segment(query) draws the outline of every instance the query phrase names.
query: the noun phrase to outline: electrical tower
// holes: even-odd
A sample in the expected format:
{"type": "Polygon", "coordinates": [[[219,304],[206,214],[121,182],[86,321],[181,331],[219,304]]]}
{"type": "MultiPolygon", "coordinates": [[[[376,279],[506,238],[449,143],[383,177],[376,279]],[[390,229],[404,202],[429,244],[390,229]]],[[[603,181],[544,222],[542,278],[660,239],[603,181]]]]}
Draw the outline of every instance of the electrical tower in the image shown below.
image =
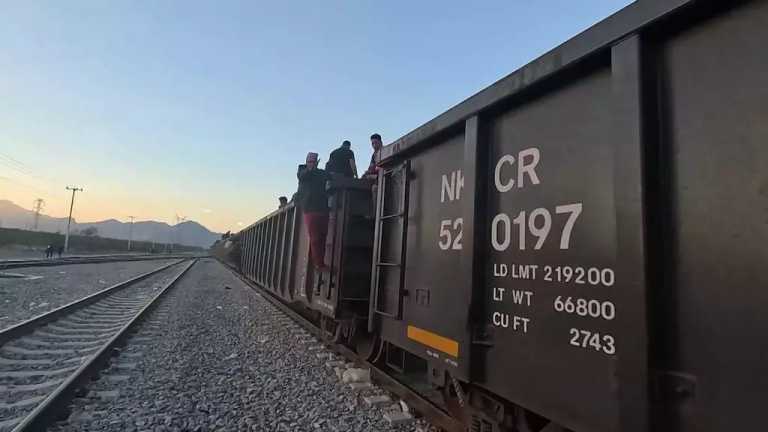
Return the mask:
{"type": "Polygon", "coordinates": [[[33,230],[36,231],[38,230],[39,218],[44,206],[45,202],[43,199],[39,198],[35,199],[33,205],[34,217],[33,226],[33,230]]]}

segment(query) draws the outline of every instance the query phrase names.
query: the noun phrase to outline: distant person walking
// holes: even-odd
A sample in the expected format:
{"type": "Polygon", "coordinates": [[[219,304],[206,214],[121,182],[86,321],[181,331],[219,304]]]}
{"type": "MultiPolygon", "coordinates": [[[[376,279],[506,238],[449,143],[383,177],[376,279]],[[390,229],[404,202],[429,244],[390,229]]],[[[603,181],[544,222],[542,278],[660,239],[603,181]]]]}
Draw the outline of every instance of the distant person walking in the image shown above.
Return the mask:
{"type": "Polygon", "coordinates": [[[59,245],[57,249],[58,257],[60,259],[62,258],[63,250],[64,252],[64,247],[63,245],[59,245]]]}
{"type": "Polygon", "coordinates": [[[47,245],[46,249],[45,250],[45,258],[48,259],[52,258],[53,256],[53,249],[52,245],[47,245]]]}
{"type": "Polygon", "coordinates": [[[318,154],[310,152],[306,158],[306,167],[300,168],[297,175],[299,182],[299,204],[303,212],[303,220],[310,238],[310,255],[315,268],[322,271],[328,270],[324,263],[325,246],[328,224],[328,198],[326,190],[326,183],[329,177],[325,170],[318,168],[318,154]]]}
{"type": "Polygon", "coordinates": [[[351,141],[345,140],[340,147],[334,150],[330,154],[329,159],[326,165],[326,171],[330,173],[335,173],[350,178],[358,178],[357,170],[354,153],[351,149],[351,141]]]}

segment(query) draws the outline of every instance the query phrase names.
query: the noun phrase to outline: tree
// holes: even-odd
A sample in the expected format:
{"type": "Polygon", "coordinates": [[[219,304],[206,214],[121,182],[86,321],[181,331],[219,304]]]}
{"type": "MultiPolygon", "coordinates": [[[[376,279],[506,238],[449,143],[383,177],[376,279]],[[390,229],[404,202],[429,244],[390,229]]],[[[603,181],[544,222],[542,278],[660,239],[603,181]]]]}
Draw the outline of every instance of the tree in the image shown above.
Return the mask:
{"type": "Polygon", "coordinates": [[[97,228],[92,226],[91,226],[84,229],[80,232],[81,235],[86,236],[97,236],[98,232],[97,228]]]}

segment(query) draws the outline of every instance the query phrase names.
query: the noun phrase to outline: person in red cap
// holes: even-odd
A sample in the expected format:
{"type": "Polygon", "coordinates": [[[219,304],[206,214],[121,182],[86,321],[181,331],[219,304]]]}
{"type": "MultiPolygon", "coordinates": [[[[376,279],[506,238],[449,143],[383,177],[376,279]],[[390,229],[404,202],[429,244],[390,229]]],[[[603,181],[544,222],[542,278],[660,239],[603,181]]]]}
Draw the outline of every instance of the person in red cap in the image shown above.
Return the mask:
{"type": "Polygon", "coordinates": [[[298,197],[300,206],[303,212],[303,217],[310,239],[310,256],[315,267],[322,271],[328,269],[324,262],[325,246],[328,224],[328,198],[326,190],[326,183],[330,178],[326,172],[318,167],[318,154],[310,152],[306,158],[306,165],[299,168],[298,174],[299,186],[298,197]]]}

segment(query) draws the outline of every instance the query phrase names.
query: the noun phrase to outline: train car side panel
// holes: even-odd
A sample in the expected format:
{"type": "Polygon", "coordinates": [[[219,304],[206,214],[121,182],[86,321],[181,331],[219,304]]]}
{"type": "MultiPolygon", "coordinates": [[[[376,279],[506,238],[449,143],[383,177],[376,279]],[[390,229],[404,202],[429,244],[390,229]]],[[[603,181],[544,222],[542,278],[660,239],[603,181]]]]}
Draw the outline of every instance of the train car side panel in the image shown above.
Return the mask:
{"type": "Polygon", "coordinates": [[[656,382],[665,397],[663,404],[676,410],[674,415],[665,419],[671,427],[677,421],[681,431],[747,430],[765,422],[763,408],[768,389],[765,336],[768,332],[766,309],[768,302],[768,100],[768,57],[765,46],[768,35],[768,3],[754,2],[719,15],[663,41],[659,49],[663,157],[669,170],[664,177],[668,185],[662,265],[664,277],[658,296],[659,321],[656,334],[659,347],[656,382]]]}
{"type": "Polygon", "coordinates": [[[381,331],[384,339],[425,359],[441,370],[450,370],[453,375],[465,378],[469,376],[470,338],[468,311],[472,285],[456,284],[466,272],[462,265],[462,254],[472,255],[472,251],[464,248],[464,201],[475,199],[464,190],[464,133],[458,133],[444,139],[438,144],[409,158],[387,165],[382,184],[383,188],[382,207],[377,220],[381,227],[379,250],[376,307],[381,317],[381,331]],[[408,216],[404,219],[397,216],[401,212],[408,216]],[[404,257],[404,269],[399,265],[404,257]]]}
{"type": "Polygon", "coordinates": [[[622,307],[616,303],[615,292],[623,289],[621,275],[616,275],[616,212],[614,200],[614,145],[622,138],[613,132],[613,100],[610,68],[602,69],[490,120],[490,158],[487,183],[490,193],[487,218],[490,239],[485,286],[487,342],[491,345],[486,354],[484,386],[512,401],[578,430],[617,431],[616,370],[621,341],[617,339],[616,318],[622,307]]]}

